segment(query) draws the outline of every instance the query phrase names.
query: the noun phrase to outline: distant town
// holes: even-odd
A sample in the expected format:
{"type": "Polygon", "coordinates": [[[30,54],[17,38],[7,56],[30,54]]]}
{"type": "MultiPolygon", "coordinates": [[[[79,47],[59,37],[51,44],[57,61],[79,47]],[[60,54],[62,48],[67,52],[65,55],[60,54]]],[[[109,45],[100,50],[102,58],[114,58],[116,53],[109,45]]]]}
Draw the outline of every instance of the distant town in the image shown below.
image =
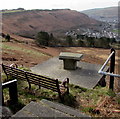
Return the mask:
{"type": "MultiPolygon", "coordinates": [[[[109,21],[105,23],[102,24],[98,29],[99,30],[96,30],[88,28],[87,29],[83,28],[81,29],[83,30],[81,34],[82,35],[90,37],[100,38],[103,37],[110,38],[114,38],[117,40],[115,41],[120,41],[119,37],[118,36],[119,33],[117,32],[119,31],[118,28],[118,20],[114,20],[113,22],[110,21],[109,23],[109,21]]],[[[74,37],[78,37],[77,36],[81,28],[79,30],[79,28],[76,30],[71,30],[66,32],[65,35],[70,35],[74,37]]]]}

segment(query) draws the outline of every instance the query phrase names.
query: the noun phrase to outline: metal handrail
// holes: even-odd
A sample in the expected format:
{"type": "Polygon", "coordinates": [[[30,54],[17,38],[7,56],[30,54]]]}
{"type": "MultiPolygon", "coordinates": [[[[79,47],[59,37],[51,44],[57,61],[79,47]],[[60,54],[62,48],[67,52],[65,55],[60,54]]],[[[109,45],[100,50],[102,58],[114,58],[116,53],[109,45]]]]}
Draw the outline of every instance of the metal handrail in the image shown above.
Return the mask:
{"type": "Polygon", "coordinates": [[[115,77],[119,77],[120,79],[120,75],[119,74],[115,74],[107,72],[105,72],[103,71],[105,67],[110,60],[112,56],[115,52],[113,51],[109,56],[107,59],[98,72],[99,74],[112,76],[115,77]]]}

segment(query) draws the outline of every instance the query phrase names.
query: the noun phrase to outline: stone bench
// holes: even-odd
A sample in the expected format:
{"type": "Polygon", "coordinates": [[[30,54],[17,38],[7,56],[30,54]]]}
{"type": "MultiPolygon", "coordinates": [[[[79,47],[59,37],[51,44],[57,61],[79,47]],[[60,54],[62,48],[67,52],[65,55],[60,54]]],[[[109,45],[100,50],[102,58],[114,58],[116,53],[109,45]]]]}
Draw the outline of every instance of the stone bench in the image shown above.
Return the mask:
{"type": "Polygon", "coordinates": [[[61,52],[59,56],[59,59],[62,60],[63,60],[64,65],[64,69],[73,70],[75,70],[77,67],[77,61],[78,61],[82,58],[83,54],[75,53],[65,52],[61,52]]]}

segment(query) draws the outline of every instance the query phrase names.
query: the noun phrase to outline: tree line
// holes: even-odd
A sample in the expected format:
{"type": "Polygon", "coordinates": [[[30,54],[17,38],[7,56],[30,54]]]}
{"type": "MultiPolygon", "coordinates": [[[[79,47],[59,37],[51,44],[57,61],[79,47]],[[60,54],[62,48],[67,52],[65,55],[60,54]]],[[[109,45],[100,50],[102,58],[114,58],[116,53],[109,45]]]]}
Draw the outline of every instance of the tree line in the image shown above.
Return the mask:
{"type": "Polygon", "coordinates": [[[116,42],[115,38],[109,38],[103,37],[99,38],[93,37],[89,37],[85,35],[77,35],[77,37],[75,38],[71,37],[73,36],[67,35],[66,37],[62,38],[58,38],[54,37],[54,35],[52,33],[48,34],[50,33],[43,31],[39,31],[41,32],[37,32],[39,33],[37,34],[35,39],[37,44],[39,45],[50,46],[61,46],[76,47],[89,47],[104,48],[109,48],[112,46],[110,45],[116,42]]]}

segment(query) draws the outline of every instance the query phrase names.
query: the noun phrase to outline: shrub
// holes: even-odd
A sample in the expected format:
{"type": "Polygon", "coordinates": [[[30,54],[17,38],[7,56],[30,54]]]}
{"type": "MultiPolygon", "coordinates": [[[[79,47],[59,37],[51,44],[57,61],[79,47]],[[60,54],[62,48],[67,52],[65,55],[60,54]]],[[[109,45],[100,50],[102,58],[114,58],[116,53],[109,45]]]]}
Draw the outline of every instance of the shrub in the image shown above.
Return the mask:
{"type": "Polygon", "coordinates": [[[8,42],[10,42],[10,35],[8,33],[5,38],[7,41],[8,42]]]}
{"type": "Polygon", "coordinates": [[[43,45],[48,46],[49,44],[49,34],[47,32],[41,31],[37,34],[36,38],[36,42],[40,45],[43,45]]]}
{"type": "Polygon", "coordinates": [[[73,41],[72,37],[68,35],[66,38],[66,42],[68,46],[73,46],[73,41]]]}

